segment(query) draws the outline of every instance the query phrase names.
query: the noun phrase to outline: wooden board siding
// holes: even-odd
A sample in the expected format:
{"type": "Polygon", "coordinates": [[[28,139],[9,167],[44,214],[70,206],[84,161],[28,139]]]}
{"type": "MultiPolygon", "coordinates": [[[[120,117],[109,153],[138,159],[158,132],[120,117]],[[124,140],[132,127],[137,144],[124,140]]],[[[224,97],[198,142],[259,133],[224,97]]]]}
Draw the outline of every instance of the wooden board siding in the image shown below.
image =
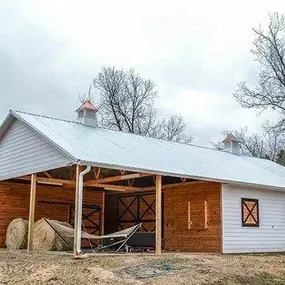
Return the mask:
{"type": "Polygon", "coordinates": [[[240,253],[263,252],[285,252],[285,192],[262,189],[251,187],[246,187],[224,184],[222,193],[223,211],[223,253],[240,253]],[[259,226],[254,227],[242,226],[242,215],[241,200],[242,198],[253,199],[258,199],[259,215],[259,226]]]}
{"type": "MultiPolygon", "coordinates": [[[[5,247],[5,238],[7,227],[11,220],[18,217],[28,219],[29,209],[29,197],[30,185],[16,183],[4,182],[0,182],[0,247],[5,247]]],[[[68,205],[56,204],[42,203],[38,201],[68,202],[74,203],[75,189],[70,188],[56,187],[37,185],[36,206],[35,220],[46,217],[63,221],[68,221],[69,213],[69,209],[68,205]]],[[[88,191],[84,190],[84,194],[83,203],[90,204],[94,204],[102,206],[102,199],[103,197],[102,192],[88,191]]]]}
{"type": "Polygon", "coordinates": [[[221,252],[222,244],[221,235],[222,227],[221,229],[220,199],[221,183],[199,182],[192,185],[175,187],[175,188],[164,190],[164,228],[165,250],[174,251],[178,250],[182,251],[203,252],[221,252]],[[191,218],[193,221],[191,228],[188,230],[188,204],[189,200],[191,205],[191,218]],[[207,216],[205,219],[205,205],[204,201],[206,201],[206,212],[207,216]],[[206,219],[207,226],[203,228],[206,219]]]}
{"type": "MultiPolygon", "coordinates": [[[[164,250],[174,251],[178,250],[182,251],[205,252],[221,252],[222,247],[221,208],[221,183],[200,182],[189,185],[176,187],[167,189],[163,191],[163,218],[162,229],[165,245],[164,250]],[[191,216],[192,224],[190,229],[188,229],[188,204],[189,200],[191,205],[191,216]]],[[[106,196],[106,231],[110,232],[118,230],[118,215],[124,213],[125,207],[119,207],[118,197],[125,197],[124,201],[126,205],[130,205],[135,194],[123,194],[119,195],[114,195],[106,196]]],[[[154,221],[144,224],[150,230],[155,230],[155,212],[150,210],[143,217],[154,221]]],[[[133,219],[134,221],[130,224],[125,224],[119,223],[120,227],[125,226],[132,226],[137,222],[128,210],[123,216],[124,219],[133,219]]],[[[155,200],[155,193],[147,192],[141,194],[149,204],[155,200]]],[[[137,216],[137,204],[135,203],[129,208],[137,216]]],[[[140,212],[144,212],[147,208],[146,204],[142,202],[140,206],[140,212]]],[[[155,202],[152,208],[155,211],[155,202]]]]}
{"type": "Polygon", "coordinates": [[[70,163],[71,159],[65,156],[46,141],[37,133],[29,127],[16,119],[15,118],[11,126],[0,142],[0,180],[11,178],[57,168],[64,166],[70,163]]]}

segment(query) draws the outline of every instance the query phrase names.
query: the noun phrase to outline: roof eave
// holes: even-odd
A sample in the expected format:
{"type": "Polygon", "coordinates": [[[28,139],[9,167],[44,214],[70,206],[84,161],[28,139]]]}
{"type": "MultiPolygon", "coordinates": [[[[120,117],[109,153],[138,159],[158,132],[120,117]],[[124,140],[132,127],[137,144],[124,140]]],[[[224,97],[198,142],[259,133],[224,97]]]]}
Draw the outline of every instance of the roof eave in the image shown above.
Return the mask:
{"type": "Polygon", "coordinates": [[[270,185],[265,185],[261,184],[244,182],[240,181],[234,181],[223,179],[212,178],[200,176],[191,175],[187,175],[183,174],[158,171],[150,170],[141,168],[137,168],[125,166],[106,164],[99,163],[81,160],[77,162],[81,165],[91,166],[96,167],[100,167],[109,169],[113,169],[127,171],[131,171],[151,174],[156,175],[169,176],[183,178],[198,180],[209,182],[214,182],[228,184],[229,184],[252,187],[264,188],[272,190],[276,190],[285,191],[285,187],[270,185]]]}

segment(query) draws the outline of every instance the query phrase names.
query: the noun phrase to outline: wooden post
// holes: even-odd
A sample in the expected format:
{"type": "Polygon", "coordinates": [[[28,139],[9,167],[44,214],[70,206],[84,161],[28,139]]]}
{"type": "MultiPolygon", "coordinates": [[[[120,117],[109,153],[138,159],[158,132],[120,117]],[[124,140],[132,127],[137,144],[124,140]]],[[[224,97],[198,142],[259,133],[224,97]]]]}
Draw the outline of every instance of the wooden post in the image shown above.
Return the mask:
{"type": "Polygon", "coordinates": [[[155,184],[156,182],[156,245],[155,249],[156,251],[156,255],[161,255],[161,236],[162,218],[161,220],[162,214],[161,204],[162,188],[162,179],[161,175],[156,175],[155,184]]]}
{"type": "Polygon", "coordinates": [[[105,216],[105,191],[103,191],[102,196],[102,201],[101,216],[101,235],[104,235],[104,224],[105,218],[104,220],[105,216]]]}
{"type": "Polygon", "coordinates": [[[32,174],[31,177],[30,199],[29,212],[29,216],[28,233],[28,237],[27,250],[28,252],[32,251],[33,247],[33,230],[35,211],[36,193],[36,174],[32,174]]]}
{"type": "Polygon", "coordinates": [[[75,203],[74,220],[74,248],[73,246],[74,257],[78,256],[77,249],[77,234],[78,232],[77,227],[78,223],[77,219],[78,205],[79,207],[78,203],[79,185],[79,180],[80,166],[78,165],[76,165],[76,171],[75,178],[76,182],[75,197],[75,203]]]}

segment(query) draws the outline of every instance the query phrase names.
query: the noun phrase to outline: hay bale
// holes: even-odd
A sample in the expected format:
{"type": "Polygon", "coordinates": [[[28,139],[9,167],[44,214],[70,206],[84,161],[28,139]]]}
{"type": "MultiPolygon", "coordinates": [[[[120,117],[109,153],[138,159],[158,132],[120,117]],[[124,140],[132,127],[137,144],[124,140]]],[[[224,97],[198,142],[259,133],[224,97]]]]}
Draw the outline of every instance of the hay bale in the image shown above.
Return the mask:
{"type": "Polygon", "coordinates": [[[50,251],[59,251],[70,250],[70,248],[73,244],[73,237],[64,230],[66,228],[72,228],[70,224],[64,222],[52,220],[50,221],[55,225],[61,225],[65,227],[56,226],[57,232],[44,220],[46,219],[41,219],[34,224],[33,235],[33,250],[50,251]],[[60,237],[63,236],[64,240],[60,237]]]}
{"type": "Polygon", "coordinates": [[[6,234],[6,245],[8,249],[23,249],[27,247],[28,226],[28,221],[21,218],[17,218],[13,220],[12,220],[8,226],[6,234]]]}

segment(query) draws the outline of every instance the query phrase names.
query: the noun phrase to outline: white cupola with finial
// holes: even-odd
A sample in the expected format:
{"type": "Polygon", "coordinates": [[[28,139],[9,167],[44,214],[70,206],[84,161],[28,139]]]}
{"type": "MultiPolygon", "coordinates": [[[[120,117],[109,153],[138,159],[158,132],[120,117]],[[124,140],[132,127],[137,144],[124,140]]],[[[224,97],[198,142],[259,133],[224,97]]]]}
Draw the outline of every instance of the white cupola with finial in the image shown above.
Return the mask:
{"type": "Polygon", "coordinates": [[[76,110],[78,117],[77,116],[77,121],[87,126],[96,127],[98,126],[98,121],[97,116],[98,108],[93,105],[90,100],[85,100],[82,105],[76,110]]]}
{"type": "Polygon", "coordinates": [[[230,152],[234,154],[240,154],[241,152],[240,140],[239,140],[231,133],[229,133],[225,139],[221,142],[224,144],[224,151],[230,152]]]}

